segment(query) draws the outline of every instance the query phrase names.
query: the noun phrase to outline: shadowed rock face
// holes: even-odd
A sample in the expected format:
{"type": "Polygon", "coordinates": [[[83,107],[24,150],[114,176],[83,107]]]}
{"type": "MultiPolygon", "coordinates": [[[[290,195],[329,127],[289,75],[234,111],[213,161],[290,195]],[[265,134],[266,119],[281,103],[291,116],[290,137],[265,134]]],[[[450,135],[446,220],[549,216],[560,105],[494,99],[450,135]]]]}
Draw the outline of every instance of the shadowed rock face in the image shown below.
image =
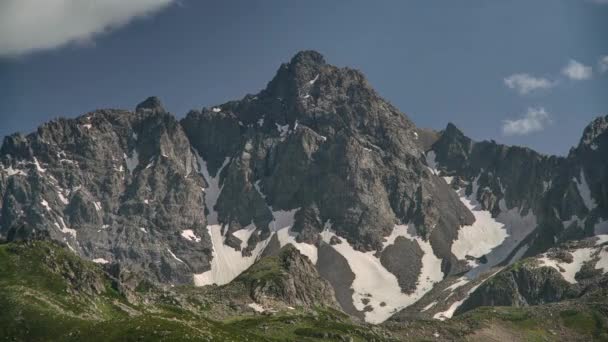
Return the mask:
{"type": "Polygon", "coordinates": [[[422,268],[422,260],[423,252],[417,242],[409,240],[403,237],[398,237],[393,245],[389,246],[383,250],[380,259],[383,266],[390,272],[396,275],[400,286],[403,292],[410,293],[416,289],[417,282],[422,268]]]}
{"type": "Polygon", "coordinates": [[[199,236],[205,236],[204,194],[201,190],[206,181],[197,173],[197,164],[181,126],[156,100],[148,99],[138,106],[138,111],[102,110],[93,112],[73,120],[60,119],[46,124],[28,136],[14,135],[6,138],[1,150],[0,196],[2,203],[0,222],[0,235],[6,240],[17,240],[43,236],[62,242],[79,254],[89,258],[121,263],[134,270],[143,272],[151,279],[164,282],[190,283],[192,272],[202,272],[208,268],[208,257],[211,247],[208,238],[197,244],[180,236],[181,231],[189,229],[199,236]]]}
{"type": "Polygon", "coordinates": [[[330,283],[334,290],[336,300],[344,311],[349,314],[360,319],[364,319],[364,313],[357,310],[353,303],[353,292],[351,285],[356,276],[351,270],[346,259],[329,245],[321,243],[318,250],[319,256],[319,261],[317,267],[319,274],[330,283]]]}
{"type": "Polygon", "coordinates": [[[490,210],[495,217],[502,211],[499,204],[503,200],[507,208],[520,208],[524,214],[531,210],[537,218],[538,227],[525,243],[529,246],[528,255],[533,255],[554,245],[554,243],[583,238],[594,234],[594,225],[608,218],[607,193],[606,186],[608,179],[608,163],[605,158],[608,144],[608,117],[599,117],[585,129],[579,145],[571,150],[567,157],[545,156],[527,148],[501,145],[491,141],[474,142],[450,123],[430,149],[435,153],[438,167],[443,175],[454,176],[456,182],[476,182],[479,191],[474,195],[485,210],[490,210]],[[579,222],[572,223],[572,217],[580,218],[579,222]]]}
{"type": "Polygon", "coordinates": [[[264,208],[269,205],[275,210],[300,209],[308,213],[297,215],[295,225],[302,234],[301,241],[314,242],[318,240],[315,235],[327,221],[331,221],[333,229],[360,250],[380,250],[382,240],[398,222],[409,222],[416,225],[421,234],[429,237],[434,229],[448,233],[434,239],[440,241],[436,253],[450,260],[449,246],[460,224],[473,222],[472,216],[446,184],[430,173],[426,167],[415,127],[408,118],[379,96],[371,87],[359,71],[331,66],[316,52],[304,51],[282,66],[267,87],[256,95],[248,95],[244,99],[189,113],[182,123],[193,145],[209,163],[210,172],[216,171],[228,157],[231,161],[222,172],[224,188],[216,206],[221,222],[238,227],[254,222],[259,229],[265,230],[271,218],[264,208]],[[440,193],[448,200],[432,200],[433,195],[440,193]],[[260,196],[254,184],[256,183],[264,196],[260,196]]]}
{"type": "Polygon", "coordinates": [[[338,308],[333,289],[329,283],[320,276],[315,267],[306,256],[302,255],[293,245],[289,244],[280,250],[276,256],[266,256],[237,278],[235,282],[244,282],[248,288],[251,298],[258,303],[264,303],[269,298],[280,301],[288,305],[309,307],[324,306],[338,308]]]}

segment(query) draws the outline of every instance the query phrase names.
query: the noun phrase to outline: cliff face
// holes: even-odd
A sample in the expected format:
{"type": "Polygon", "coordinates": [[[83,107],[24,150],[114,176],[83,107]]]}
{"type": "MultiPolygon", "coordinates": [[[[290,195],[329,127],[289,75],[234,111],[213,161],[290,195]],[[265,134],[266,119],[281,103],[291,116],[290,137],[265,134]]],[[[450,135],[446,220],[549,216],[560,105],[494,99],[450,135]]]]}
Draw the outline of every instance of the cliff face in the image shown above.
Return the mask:
{"type": "Polygon", "coordinates": [[[205,235],[204,191],[205,181],[197,171],[198,166],[181,125],[156,102],[151,99],[139,105],[135,112],[112,110],[95,111],[73,120],[60,119],[46,124],[28,136],[14,135],[6,138],[1,150],[0,194],[2,199],[2,214],[0,218],[0,236],[8,241],[45,237],[62,242],[79,255],[104,263],[116,262],[145,273],[152,279],[165,282],[191,283],[190,273],[203,271],[208,265],[208,257],[211,245],[208,239],[196,243],[183,237],[183,231],[191,231],[198,235],[205,235]]]}

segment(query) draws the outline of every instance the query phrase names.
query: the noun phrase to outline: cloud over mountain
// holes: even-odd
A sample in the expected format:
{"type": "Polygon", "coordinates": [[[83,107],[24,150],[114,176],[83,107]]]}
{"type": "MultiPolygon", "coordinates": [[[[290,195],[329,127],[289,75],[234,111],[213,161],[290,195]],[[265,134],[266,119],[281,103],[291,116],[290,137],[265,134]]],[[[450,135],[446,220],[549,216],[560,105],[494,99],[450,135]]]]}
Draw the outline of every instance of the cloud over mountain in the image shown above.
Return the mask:
{"type": "Polygon", "coordinates": [[[551,119],[549,114],[544,107],[538,107],[536,108],[528,108],[526,113],[521,118],[515,119],[508,119],[503,121],[502,131],[504,135],[508,136],[519,135],[525,135],[540,131],[542,131],[547,125],[551,123],[551,119]]]}
{"type": "Polygon", "coordinates": [[[87,41],[97,35],[125,25],[135,18],[147,15],[157,11],[170,4],[174,0],[100,0],[94,1],[72,0],[5,0],[0,2],[0,56],[16,56],[25,54],[35,51],[55,48],[72,42],[87,41]]]}

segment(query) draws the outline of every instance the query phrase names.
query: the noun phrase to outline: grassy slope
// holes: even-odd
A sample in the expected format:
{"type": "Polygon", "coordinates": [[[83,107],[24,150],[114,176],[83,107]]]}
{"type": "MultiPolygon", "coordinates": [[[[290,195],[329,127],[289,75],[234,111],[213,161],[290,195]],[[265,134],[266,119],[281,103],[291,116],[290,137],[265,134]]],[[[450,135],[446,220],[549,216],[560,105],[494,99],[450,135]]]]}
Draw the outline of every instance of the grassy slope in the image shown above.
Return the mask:
{"type": "MultiPolygon", "coordinates": [[[[113,288],[111,279],[104,273],[99,265],[86,261],[53,244],[42,242],[0,245],[0,340],[33,341],[140,341],[144,340],[187,341],[211,340],[218,341],[290,341],[345,340],[364,341],[401,340],[544,341],[564,340],[569,341],[608,340],[604,294],[589,298],[585,302],[563,303],[527,308],[480,308],[447,322],[431,321],[418,321],[397,324],[391,323],[382,328],[353,323],[345,314],[334,310],[320,308],[310,311],[295,309],[268,315],[255,315],[251,313],[222,316],[209,303],[225,302],[239,290],[227,287],[213,290],[187,287],[177,290],[190,305],[185,305],[171,297],[160,300],[155,296],[151,304],[131,304],[113,288]]],[[[273,259],[252,269],[253,273],[242,275],[253,279],[273,276],[273,259]]],[[[154,287],[145,286],[145,292],[154,291],[154,287]]]]}

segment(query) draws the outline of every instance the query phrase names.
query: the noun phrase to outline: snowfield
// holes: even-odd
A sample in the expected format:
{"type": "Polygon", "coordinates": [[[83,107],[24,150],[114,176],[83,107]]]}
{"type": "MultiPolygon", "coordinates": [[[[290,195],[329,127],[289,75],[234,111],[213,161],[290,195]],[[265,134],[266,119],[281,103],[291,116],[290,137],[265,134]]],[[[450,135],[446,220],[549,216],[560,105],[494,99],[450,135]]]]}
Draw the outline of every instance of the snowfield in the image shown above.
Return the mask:
{"type": "MultiPolygon", "coordinates": [[[[469,255],[477,258],[486,255],[487,263],[477,265],[476,261],[467,261],[474,268],[466,274],[469,279],[475,279],[480,274],[487,271],[491,268],[504,261],[537,226],[537,218],[530,209],[524,217],[519,208],[508,209],[503,198],[499,203],[501,213],[494,219],[490,212],[482,209],[475,197],[479,187],[476,179],[473,183],[473,193],[467,197],[463,188],[457,191],[462,203],[472,212],[476,220],[471,226],[462,226],[458,233],[458,237],[452,245],[452,252],[459,260],[465,260],[465,256],[469,255]]],[[[514,256],[509,262],[518,261],[514,256]]],[[[515,253],[520,257],[524,253],[515,253]]]]}
{"type": "MultiPolygon", "coordinates": [[[[413,241],[417,241],[424,253],[422,260],[423,265],[416,289],[412,294],[403,294],[396,277],[382,266],[379,259],[375,256],[373,251],[364,253],[356,250],[345,239],[341,239],[342,243],[331,246],[340,254],[345,257],[355,277],[351,286],[354,291],[353,296],[353,302],[357,310],[362,310],[369,305],[374,310],[365,312],[365,320],[370,323],[378,324],[389,318],[392,314],[401,309],[413,304],[432,288],[434,284],[442,280],[444,275],[441,269],[441,260],[435,256],[429,243],[418,237],[414,237],[408,230],[408,225],[396,225],[384,245],[386,247],[392,244],[399,235],[413,241]],[[363,304],[362,299],[369,300],[368,304],[363,304]]],[[[330,239],[337,234],[326,228],[322,233],[323,242],[329,243],[330,239]]]]}

